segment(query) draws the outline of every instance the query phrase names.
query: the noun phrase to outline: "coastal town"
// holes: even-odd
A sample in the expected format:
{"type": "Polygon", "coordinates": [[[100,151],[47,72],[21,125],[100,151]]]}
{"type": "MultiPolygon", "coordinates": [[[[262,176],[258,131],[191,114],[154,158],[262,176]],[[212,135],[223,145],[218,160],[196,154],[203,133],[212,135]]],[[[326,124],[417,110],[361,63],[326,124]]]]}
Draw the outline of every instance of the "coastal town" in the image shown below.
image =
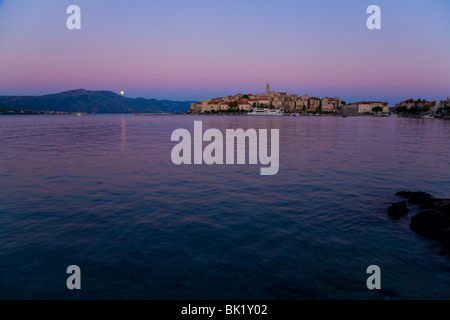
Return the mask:
{"type": "Polygon", "coordinates": [[[388,102],[380,101],[362,101],[348,104],[339,97],[310,97],[307,95],[288,94],[285,92],[276,92],[271,90],[269,82],[267,84],[265,93],[251,94],[239,94],[204,100],[191,104],[190,114],[218,114],[241,113],[253,114],[254,110],[271,109],[275,109],[280,111],[284,114],[298,115],[303,114],[344,115],[348,116],[361,115],[388,115],[395,112],[405,114],[412,114],[417,113],[426,114],[449,113],[450,109],[450,99],[430,102],[425,100],[419,99],[418,100],[410,99],[397,103],[395,107],[391,107],[388,102]]]}
{"type": "Polygon", "coordinates": [[[78,116],[100,113],[134,113],[134,115],[181,115],[185,114],[200,115],[271,115],[278,116],[282,115],[293,116],[311,115],[334,116],[388,116],[392,115],[415,118],[435,118],[450,119],[450,98],[432,101],[421,98],[416,99],[410,98],[397,103],[393,106],[382,100],[372,101],[368,100],[349,103],[338,97],[322,97],[293,94],[273,91],[268,82],[265,93],[249,94],[238,94],[203,100],[199,102],[162,100],[138,98],[131,98],[109,91],[96,91],[81,89],[73,90],[40,96],[0,96],[0,115],[55,115],[74,114],[78,116]]]}

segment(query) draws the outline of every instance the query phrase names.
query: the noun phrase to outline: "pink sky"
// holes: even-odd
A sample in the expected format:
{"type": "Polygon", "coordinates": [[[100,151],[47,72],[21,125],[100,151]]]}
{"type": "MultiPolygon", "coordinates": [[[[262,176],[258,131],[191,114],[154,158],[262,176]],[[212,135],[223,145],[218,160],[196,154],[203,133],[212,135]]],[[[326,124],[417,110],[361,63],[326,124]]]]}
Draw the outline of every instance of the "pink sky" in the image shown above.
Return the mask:
{"type": "Polygon", "coordinates": [[[0,95],[44,94],[79,88],[117,91],[124,90],[127,96],[181,100],[196,100],[227,94],[262,92],[269,80],[274,90],[292,93],[325,96],[339,96],[348,101],[363,99],[383,99],[393,102],[414,96],[434,100],[445,99],[450,93],[450,41],[448,35],[450,24],[445,17],[450,5],[439,0],[431,6],[425,1],[414,1],[416,6],[411,5],[411,1],[399,1],[395,4],[380,0],[382,11],[382,30],[369,31],[365,26],[367,4],[360,1],[349,1],[345,7],[323,0],[318,3],[300,4],[285,0],[280,7],[269,1],[250,1],[239,7],[236,1],[208,4],[204,1],[194,1],[188,5],[181,1],[172,1],[172,5],[160,1],[144,4],[132,0],[126,6],[123,1],[78,1],[82,11],[82,30],[70,31],[65,26],[67,1],[36,0],[33,4],[22,0],[5,0],[0,6],[0,95]],[[263,17],[272,17],[265,22],[263,17]]]}

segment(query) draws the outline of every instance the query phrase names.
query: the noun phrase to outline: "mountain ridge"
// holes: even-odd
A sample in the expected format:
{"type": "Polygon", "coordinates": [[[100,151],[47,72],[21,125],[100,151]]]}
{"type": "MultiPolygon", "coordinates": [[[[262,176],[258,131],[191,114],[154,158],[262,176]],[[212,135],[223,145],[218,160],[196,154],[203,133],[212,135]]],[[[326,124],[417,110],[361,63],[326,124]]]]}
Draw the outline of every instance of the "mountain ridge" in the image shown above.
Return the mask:
{"type": "Polygon", "coordinates": [[[37,96],[0,96],[0,106],[25,110],[42,111],[84,112],[89,113],[127,113],[136,111],[142,113],[152,113],[167,112],[171,113],[186,112],[190,109],[190,105],[191,101],[180,101],[137,98],[128,98],[107,90],[88,90],[82,88],[78,89],[37,96]]]}

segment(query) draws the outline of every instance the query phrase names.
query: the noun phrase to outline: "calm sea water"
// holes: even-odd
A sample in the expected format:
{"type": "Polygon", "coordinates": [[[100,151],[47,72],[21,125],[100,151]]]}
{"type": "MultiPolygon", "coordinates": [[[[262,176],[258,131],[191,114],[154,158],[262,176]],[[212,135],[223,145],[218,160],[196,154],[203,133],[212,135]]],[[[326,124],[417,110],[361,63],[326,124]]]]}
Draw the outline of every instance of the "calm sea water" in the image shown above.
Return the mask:
{"type": "Polygon", "coordinates": [[[37,299],[381,299],[450,299],[450,257],[438,255],[441,248],[437,242],[418,236],[409,229],[409,217],[395,222],[386,215],[387,208],[396,198],[393,194],[400,190],[417,190],[429,192],[436,197],[450,197],[450,122],[436,119],[308,117],[182,116],[137,117],[130,115],[88,115],[80,116],[0,116],[0,298],[37,299]],[[259,175],[260,165],[173,165],[170,156],[174,143],[170,141],[171,132],[179,127],[193,131],[193,120],[202,120],[204,129],[217,128],[224,132],[228,128],[280,128],[280,170],[276,176],[259,175]],[[366,268],[373,263],[381,267],[383,291],[369,291],[366,286],[366,268]],[[66,287],[66,267],[73,264],[80,266],[82,275],[82,291],[69,291],[66,287]]]}

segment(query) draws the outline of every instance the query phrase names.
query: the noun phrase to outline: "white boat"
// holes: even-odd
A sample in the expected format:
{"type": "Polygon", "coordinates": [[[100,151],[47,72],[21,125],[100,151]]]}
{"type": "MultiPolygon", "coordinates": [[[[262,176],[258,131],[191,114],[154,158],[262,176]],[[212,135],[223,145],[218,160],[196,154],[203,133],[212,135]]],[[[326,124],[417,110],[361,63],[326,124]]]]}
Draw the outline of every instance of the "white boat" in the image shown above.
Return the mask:
{"type": "Polygon", "coordinates": [[[431,114],[426,114],[421,117],[423,118],[428,119],[432,119],[435,117],[431,114]]]}
{"type": "Polygon", "coordinates": [[[78,113],[77,111],[76,116],[82,116],[82,115],[79,111],[78,113]]]}
{"type": "Polygon", "coordinates": [[[273,116],[283,116],[284,114],[284,112],[282,110],[278,109],[260,108],[257,107],[253,108],[252,112],[246,114],[249,115],[254,115],[273,116]]]}

